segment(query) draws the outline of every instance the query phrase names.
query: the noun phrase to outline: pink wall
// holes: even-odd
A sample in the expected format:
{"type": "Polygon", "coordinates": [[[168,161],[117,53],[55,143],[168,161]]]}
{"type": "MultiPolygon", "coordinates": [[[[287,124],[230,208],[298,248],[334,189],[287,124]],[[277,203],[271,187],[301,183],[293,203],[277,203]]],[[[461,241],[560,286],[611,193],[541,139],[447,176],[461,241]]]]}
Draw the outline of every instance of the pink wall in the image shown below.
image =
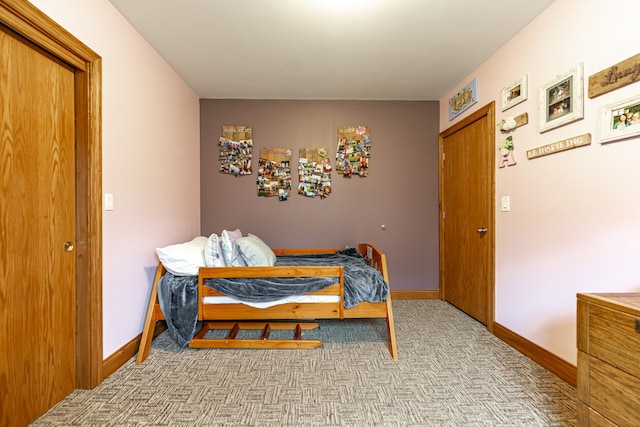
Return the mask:
{"type": "MultiPolygon", "coordinates": [[[[262,237],[271,247],[338,247],[365,242],[372,243],[387,253],[391,288],[398,290],[438,289],[437,159],[438,102],[306,101],[201,100],[201,218],[203,234],[238,228],[262,237]],[[299,147],[328,147],[334,167],[338,126],[361,125],[370,127],[372,142],[370,173],[366,178],[355,177],[347,178],[332,172],[332,194],[324,200],[302,197],[294,191],[288,201],[257,196],[256,174],[236,177],[219,173],[218,149],[217,142],[223,125],[247,125],[253,127],[254,161],[257,165],[260,147],[284,147],[293,149],[293,166],[297,166],[299,147]],[[387,225],[386,231],[381,230],[381,225],[387,225]]],[[[292,186],[297,187],[298,179],[294,174],[292,186]]]]}
{"type": "Polygon", "coordinates": [[[34,0],[31,2],[101,56],[103,60],[103,191],[114,195],[114,210],[103,213],[103,354],[107,357],[138,335],[141,331],[156,263],[155,247],[189,239],[198,234],[200,226],[198,97],[128,23],[107,0],[34,0]]]}
{"type": "MultiPolygon", "coordinates": [[[[498,119],[529,112],[529,124],[512,132],[518,165],[496,171],[496,321],[571,363],[576,363],[576,292],[640,292],[640,271],[637,266],[640,253],[640,194],[637,187],[640,180],[640,139],[636,138],[600,145],[599,140],[599,111],[602,106],[639,94],[640,82],[592,99],[587,98],[587,77],[638,53],[637,33],[640,1],[626,2],[622,8],[597,0],[557,0],[525,29],[440,99],[440,131],[449,127],[447,101],[472,78],[478,76],[479,103],[459,118],[494,100],[498,119]],[[584,119],[543,133],[538,132],[538,96],[540,87],[580,62],[584,63],[585,88],[584,119]],[[592,145],[527,161],[525,151],[584,133],[592,134],[592,145]],[[525,74],[529,77],[529,100],[506,111],[501,111],[501,88],[525,74]],[[511,212],[499,212],[501,196],[511,196],[511,212]]],[[[497,132],[496,151],[504,136],[497,132]]]]}

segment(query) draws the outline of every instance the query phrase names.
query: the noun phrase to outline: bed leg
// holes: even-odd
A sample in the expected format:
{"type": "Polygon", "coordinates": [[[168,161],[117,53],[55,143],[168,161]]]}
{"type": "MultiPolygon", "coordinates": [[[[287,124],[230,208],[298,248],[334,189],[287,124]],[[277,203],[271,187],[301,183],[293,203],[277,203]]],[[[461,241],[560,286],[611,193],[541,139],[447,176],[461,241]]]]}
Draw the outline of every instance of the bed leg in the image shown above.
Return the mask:
{"type": "Polygon", "coordinates": [[[137,365],[141,364],[149,355],[151,344],[154,334],[157,319],[155,315],[155,307],[158,302],[157,298],[158,292],[158,284],[160,279],[164,273],[164,267],[160,264],[157,269],[150,297],[149,303],[145,320],[138,352],[136,360],[137,365]]]}
{"type": "Polygon", "coordinates": [[[389,294],[386,301],[387,315],[387,326],[389,341],[389,350],[393,359],[397,361],[398,359],[398,353],[396,336],[395,329],[391,298],[390,294],[389,294]]]}

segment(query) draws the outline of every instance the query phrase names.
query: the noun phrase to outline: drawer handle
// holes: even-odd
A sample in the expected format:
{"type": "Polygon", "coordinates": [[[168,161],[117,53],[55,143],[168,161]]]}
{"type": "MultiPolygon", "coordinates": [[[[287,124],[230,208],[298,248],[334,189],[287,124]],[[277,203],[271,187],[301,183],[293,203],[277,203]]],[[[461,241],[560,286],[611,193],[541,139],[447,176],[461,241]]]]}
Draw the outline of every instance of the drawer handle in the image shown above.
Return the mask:
{"type": "Polygon", "coordinates": [[[636,332],[640,333],[640,319],[636,319],[636,332]]]}

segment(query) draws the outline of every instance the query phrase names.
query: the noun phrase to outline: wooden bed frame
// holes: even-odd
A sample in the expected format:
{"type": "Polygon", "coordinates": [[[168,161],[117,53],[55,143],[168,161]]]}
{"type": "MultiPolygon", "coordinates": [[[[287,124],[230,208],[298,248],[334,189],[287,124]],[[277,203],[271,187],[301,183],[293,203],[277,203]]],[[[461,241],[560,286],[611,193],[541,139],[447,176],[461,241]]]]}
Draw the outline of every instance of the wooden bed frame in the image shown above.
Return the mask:
{"type": "MultiPolygon", "coordinates": [[[[310,267],[275,266],[273,267],[226,267],[200,268],[198,279],[198,320],[205,322],[202,328],[187,346],[193,348],[314,348],[323,344],[318,340],[301,340],[302,331],[317,328],[318,324],[310,321],[300,322],[292,322],[288,320],[340,319],[357,318],[386,318],[389,350],[393,360],[398,360],[398,353],[390,294],[384,302],[376,303],[363,302],[352,308],[344,308],[343,288],[344,284],[343,266],[316,266],[310,267]],[[303,303],[286,303],[267,308],[256,308],[243,304],[204,304],[203,297],[223,295],[203,284],[207,278],[291,277],[339,277],[339,282],[326,288],[307,295],[326,295],[339,296],[339,301],[333,302],[303,303]],[[263,333],[260,339],[235,339],[239,329],[261,329],[263,333]],[[293,339],[268,339],[271,330],[291,330],[294,334],[293,339]],[[205,338],[205,334],[212,329],[230,329],[229,335],[224,339],[205,338]]],[[[158,283],[166,271],[161,262],[157,268],[141,339],[136,364],[142,363],[148,356],[157,321],[165,320],[158,301],[158,283]]],[[[371,266],[379,270],[385,281],[389,284],[385,254],[369,244],[359,244],[357,250],[370,262],[371,266]]],[[[344,248],[324,248],[320,249],[274,249],[275,255],[292,255],[333,253],[344,248]]]]}

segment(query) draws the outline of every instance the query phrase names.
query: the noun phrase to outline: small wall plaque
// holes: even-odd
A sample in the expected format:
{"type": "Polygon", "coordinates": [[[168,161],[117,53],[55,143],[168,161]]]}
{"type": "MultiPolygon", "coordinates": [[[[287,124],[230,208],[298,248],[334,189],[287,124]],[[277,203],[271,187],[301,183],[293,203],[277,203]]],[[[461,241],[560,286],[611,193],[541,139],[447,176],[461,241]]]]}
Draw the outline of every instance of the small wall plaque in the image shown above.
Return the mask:
{"type": "Polygon", "coordinates": [[[592,144],[591,143],[591,134],[586,134],[563,140],[527,151],[527,158],[531,159],[568,150],[571,149],[592,144]]]}
{"type": "Polygon", "coordinates": [[[459,92],[450,99],[449,104],[449,120],[452,120],[473,105],[477,103],[478,99],[478,82],[476,77],[459,92]]]}

